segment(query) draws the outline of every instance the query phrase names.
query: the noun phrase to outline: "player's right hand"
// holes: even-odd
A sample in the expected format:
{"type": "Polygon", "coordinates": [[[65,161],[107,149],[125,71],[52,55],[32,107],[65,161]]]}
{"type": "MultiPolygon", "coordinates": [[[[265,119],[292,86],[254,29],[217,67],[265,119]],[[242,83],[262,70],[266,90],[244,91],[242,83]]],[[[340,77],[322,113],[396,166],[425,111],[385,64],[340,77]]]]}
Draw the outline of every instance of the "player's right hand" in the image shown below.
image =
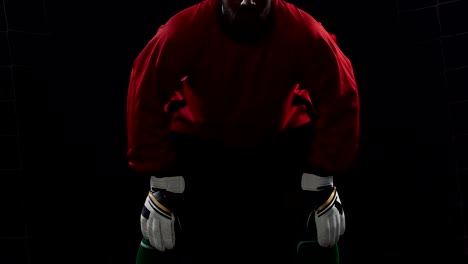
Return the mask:
{"type": "Polygon", "coordinates": [[[158,178],[153,176],[151,178],[151,188],[145,201],[140,218],[141,230],[143,237],[149,240],[151,245],[159,251],[163,251],[174,248],[175,244],[175,216],[173,211],[174,203],[174,197],[183,193],[185,186],[185,182],[182,176],[158,178]]]}

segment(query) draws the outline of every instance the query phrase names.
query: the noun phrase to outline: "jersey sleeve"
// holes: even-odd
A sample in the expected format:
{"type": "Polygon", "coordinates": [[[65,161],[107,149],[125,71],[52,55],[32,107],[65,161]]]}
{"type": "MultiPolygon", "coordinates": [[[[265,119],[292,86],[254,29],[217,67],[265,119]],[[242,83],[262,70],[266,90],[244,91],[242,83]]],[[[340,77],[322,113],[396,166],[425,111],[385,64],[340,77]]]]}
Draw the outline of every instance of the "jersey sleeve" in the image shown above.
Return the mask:
{"type": "Polygon", "coordinates": [[[329,33],[318,23],[310,23],[312,28],[303,43],[300,55],[300,85],[302,89],[306,89],[310,95],[316,114],[314,122],[312,139],[307,152],[305,168],[305,173],[312,173],[322,176],[329,176],[347,172],[355,163],[358,150],[359,132],[359,114],[360,108],[358,92],[352,65],[350,61],[340,49],[337,44],[335,35],[329,33]]]}
{"type": "Polygon", "coordinates": [[[181,84],[181,70],[177,58],[177,45],[173,44],[163,25],[161,26],[155,35],[143,49],[134,61],[131,70],[127,99],[127,132],[128,146],[127,157],[130,168],[141,174],[160,174],[171,173],[176,169],[175,152],[170,133],[170,114],[165,111],[164,107],[181,84]]]}

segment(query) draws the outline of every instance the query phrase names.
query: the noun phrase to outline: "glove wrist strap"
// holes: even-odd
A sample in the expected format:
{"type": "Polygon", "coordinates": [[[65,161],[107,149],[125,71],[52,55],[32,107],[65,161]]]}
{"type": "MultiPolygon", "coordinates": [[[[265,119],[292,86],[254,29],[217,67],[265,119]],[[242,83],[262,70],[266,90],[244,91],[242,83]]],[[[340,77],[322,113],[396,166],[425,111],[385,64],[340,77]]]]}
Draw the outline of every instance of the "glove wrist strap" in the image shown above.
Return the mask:
{"type": "Polygon", "coordinates": [[[316,174],[303,173],[301,181],[301,186],[302,190],[311,191],[320,191],[327,188],[335,186],[333,184],[333,176],[322,177],[320,176],[314,175],[316,174]]]}
{"type": "Polygon", "coordinates": [[[160,190],[164,190],[168,192],[177,193],[183,193],[185,189],[185,181],[183,176],[161,177],[151,176],[151,189],[154,191],[160,190]]]}

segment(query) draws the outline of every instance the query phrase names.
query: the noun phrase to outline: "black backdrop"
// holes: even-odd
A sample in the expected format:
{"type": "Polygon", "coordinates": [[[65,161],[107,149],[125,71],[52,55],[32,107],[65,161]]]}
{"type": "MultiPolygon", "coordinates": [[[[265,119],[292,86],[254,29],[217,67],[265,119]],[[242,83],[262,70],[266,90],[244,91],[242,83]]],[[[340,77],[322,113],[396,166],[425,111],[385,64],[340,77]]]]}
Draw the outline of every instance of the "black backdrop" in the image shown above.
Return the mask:
{"type": "MultiPolygon", "coordinates": [[[[137,187],[137,181],[129,175],[126,162],[125,107],[126,93],[131,63],[159,26],[179,10],[199,1],[100,1],[4,0],[0,12],[0,63],[2,113],[6,121],[2,126],[2,207],[2,218],[6,223],[0,231],[0,263],[133,263],[139,242],[138,215],[144,196],[137,187]]],[[[343,263],[398,263],[409,260],[418,260],[422,263],[464,263],[461,258],[466,255],[466,203],[468,156],[468,128],[465,116],[468,112],[468,56],[464,48],[468,45],[468,22],[463,15],[468,11],[467,1],[420,0],[416,1],[314,1],[290,0],[315,16],[331,31],[337,34],[339,44],[353,62],[360,91],[362,108],[362,139],[358,168],[337,182],[347,215],[347,231],[341,242],[343,263]]]]}

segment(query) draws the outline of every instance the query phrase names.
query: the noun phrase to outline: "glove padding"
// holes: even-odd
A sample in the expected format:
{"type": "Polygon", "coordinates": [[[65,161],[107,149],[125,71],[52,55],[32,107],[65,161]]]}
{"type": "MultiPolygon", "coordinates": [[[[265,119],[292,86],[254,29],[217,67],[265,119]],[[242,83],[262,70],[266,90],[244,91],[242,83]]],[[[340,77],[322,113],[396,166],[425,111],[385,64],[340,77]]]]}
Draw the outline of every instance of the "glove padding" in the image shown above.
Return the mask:
{"type": "Polygon", "coordinates": [[[333,176],[326,177],[322,177],[312,174],[303,173],[301,185],[304,191],[318,192],[329,192],[326,190],[331,190],[331,193],[326,201],[315,209],[311,214],[315,213],[315,222],[317,234],[317,239],[320,246],[325,247],[331,247],[338,243],[340,236],[344,234],[345,230],[345,214],[337,191],[335,186],[333,186],[333,176]]]}
{"type": "Polygon", "coordinates": [[[153,247],[162,252],[168,249],[173,249],[175,245],[175,221],[176,217],[171,209],[170,201],[164,193],[170,193],[173,195],[175,194],[166,190],[168,189],[177,193],[183,193],[185,185],[184,180],[182,176],[162,178],[157,178],[153,176],[151,179],[151,190],[146,198],[140,219],[141,232],[144,238],[148,239],[153,247]]]}

